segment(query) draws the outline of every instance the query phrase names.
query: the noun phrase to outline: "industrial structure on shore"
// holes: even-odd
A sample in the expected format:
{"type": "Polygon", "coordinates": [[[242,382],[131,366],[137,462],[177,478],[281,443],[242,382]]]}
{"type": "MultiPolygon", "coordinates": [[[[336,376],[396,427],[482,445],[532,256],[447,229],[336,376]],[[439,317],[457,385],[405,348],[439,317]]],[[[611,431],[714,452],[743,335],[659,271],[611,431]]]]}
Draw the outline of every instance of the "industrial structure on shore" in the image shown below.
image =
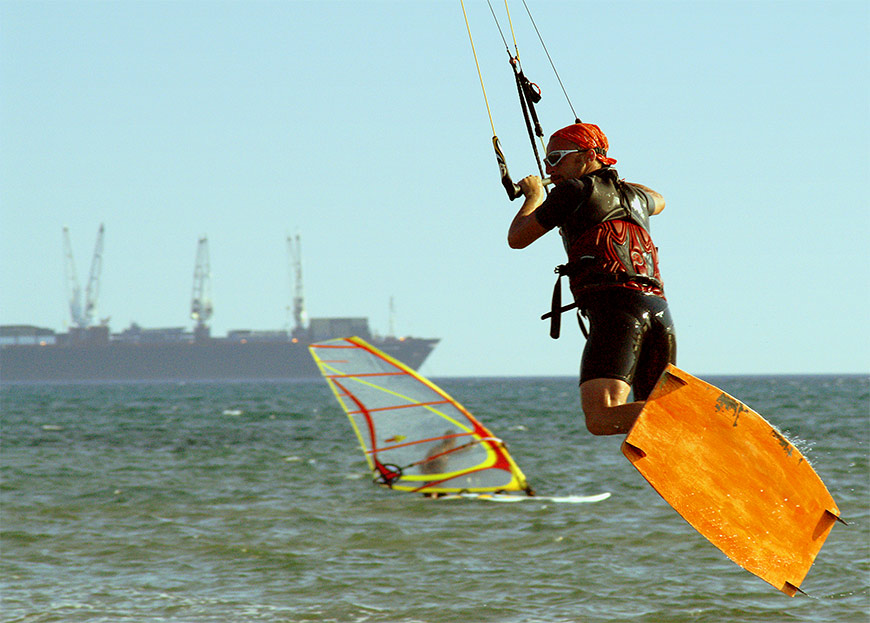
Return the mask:
{"type": "Polygon", "coordinates": [[[222,337],[212,337],[208,323],[213,312],[210,290],[210,267],[207,238],[198,240],[191,304],[192,327],[144,328],[134,324],[119,333],[111,333],[107,320],[94,323],[100,278],[104,228],[100,225],[86,288],[83,294],[75,271],[68,230],[64,227],[64,244],[67,291],[72,327],[65,333],[30,325],[0,325],[0,382],[196,381],[283,380],[320,377],[320,373],[308,352],[308,344],[338,337],[359,336],[413,368],[420,368],[440,339],[373,335],[367,317],[339,317],[307,318],[303,293],[300,236],[286,238],[293,281],[293,327],[288,330],[235,330],[222,337]]]}

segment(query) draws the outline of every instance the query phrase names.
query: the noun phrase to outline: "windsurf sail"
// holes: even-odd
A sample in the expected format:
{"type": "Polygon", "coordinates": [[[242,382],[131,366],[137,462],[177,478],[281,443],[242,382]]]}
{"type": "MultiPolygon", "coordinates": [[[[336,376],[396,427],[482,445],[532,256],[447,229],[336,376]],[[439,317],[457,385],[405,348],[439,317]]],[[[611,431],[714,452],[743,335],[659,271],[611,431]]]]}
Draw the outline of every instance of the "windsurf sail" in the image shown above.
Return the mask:
{"type": "Polygon", "coordinates": [[[396,490],[433,494],[525,491],[532,494],[524,475],[508,452],[503,441],[496,437],[461,405],[440,388],[410,368],[357,337],[326,341],[308,346],[310,352],[341,406],[347,414],[376,483],[396,490]]]}

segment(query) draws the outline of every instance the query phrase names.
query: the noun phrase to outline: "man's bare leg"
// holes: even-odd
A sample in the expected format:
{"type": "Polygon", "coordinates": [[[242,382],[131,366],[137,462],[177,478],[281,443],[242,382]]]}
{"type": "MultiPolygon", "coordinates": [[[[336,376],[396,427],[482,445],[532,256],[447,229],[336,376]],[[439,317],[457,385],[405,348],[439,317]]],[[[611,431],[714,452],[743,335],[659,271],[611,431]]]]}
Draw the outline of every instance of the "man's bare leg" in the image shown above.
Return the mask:
{"type": "Polygon", "coordinates": [[[587,429],[595,435],[627,434],[643,408],[644,402],[626,402],[632,387],[623,381],[615,379],[599,378],[586,381],[580,385],[581,403],[585,416],[587,429]]]}

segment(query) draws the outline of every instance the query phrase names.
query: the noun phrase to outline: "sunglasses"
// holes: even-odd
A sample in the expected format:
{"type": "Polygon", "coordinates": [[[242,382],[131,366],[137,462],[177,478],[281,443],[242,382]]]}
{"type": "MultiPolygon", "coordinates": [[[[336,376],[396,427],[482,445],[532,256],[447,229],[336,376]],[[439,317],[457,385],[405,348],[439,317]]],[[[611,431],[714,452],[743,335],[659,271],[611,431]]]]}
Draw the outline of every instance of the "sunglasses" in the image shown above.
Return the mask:
{"type": "Polygon", "coordinates": [[[581,153],[588,150],[582,150],[574,149],[572,150],[555,150],[548,153],[544,159],[547,165],[554,167],[558,165],[566,155],[573,153],[581,153]]]}

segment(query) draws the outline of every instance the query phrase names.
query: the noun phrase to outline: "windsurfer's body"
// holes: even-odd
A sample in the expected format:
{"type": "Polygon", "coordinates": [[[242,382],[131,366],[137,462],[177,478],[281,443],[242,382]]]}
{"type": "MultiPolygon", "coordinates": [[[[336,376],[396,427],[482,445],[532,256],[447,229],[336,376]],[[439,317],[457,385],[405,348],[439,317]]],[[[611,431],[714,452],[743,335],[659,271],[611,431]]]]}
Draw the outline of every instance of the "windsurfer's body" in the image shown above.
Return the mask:
{"type": "Polygon", "coordinates": [[[555,185],[548,198],[539,176],[528,176],[518,183],[526,199],[509,227],[508,242],[513,249],[526,247],[555,227],[561,227],[569,260],[571,291],[591,325],[581,365],[580,390],[588,431],[598,435],[628,433],[665,364],[675,362],[676,340],[658,269],[657,253],[649,233],[648,218],[662,211],[666,205],[662,195],[642,185],[622,182],[611,165],[617,161],[606,156],[607,139],[596,125],[577,123],[555,132],[547,145],[546,171],[555,185]],[[633,386],[635,402],[627,402],[633,386]]]}
{"type": "Polygon", "coordinates": [[[448,436],[429,450],[424,460],[420,462],[419,467],[422,474],[435,474],[444,472],[452,452],[458,451],[456,437],[452,435],[452,431],[446,431],[448,436]]]}

